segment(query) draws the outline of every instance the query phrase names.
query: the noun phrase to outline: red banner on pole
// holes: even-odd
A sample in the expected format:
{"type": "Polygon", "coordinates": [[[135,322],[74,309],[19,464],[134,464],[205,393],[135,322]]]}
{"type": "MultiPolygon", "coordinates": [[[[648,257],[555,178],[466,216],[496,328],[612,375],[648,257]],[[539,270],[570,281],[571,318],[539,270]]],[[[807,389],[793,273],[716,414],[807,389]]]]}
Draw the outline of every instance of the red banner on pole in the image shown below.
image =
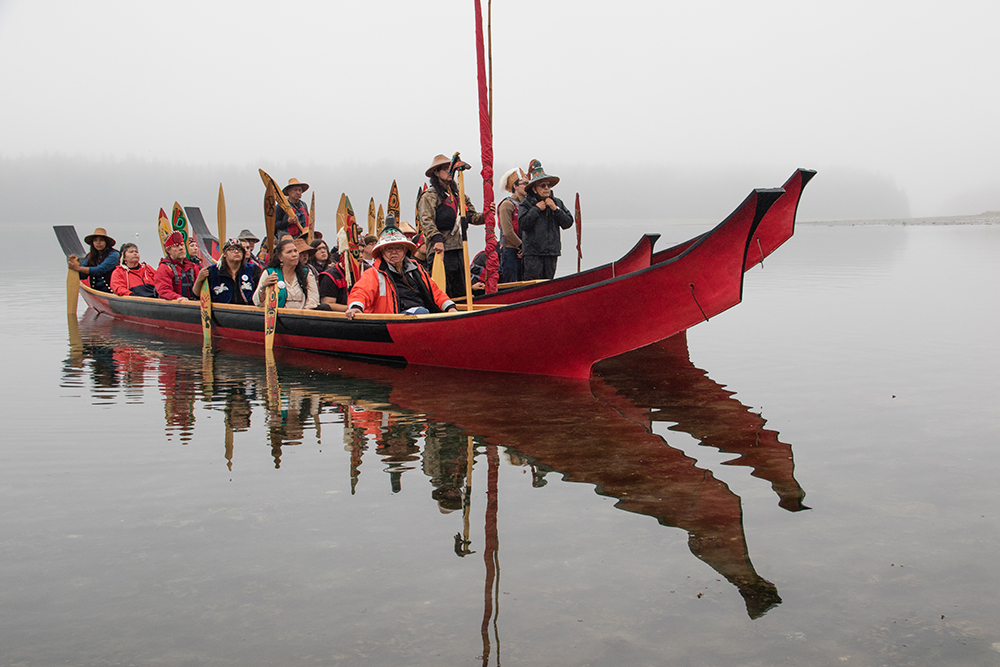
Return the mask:
{"type": "Polygon", "coordinates": [[[483,26],[480,0],[474,0],[475,10],[477,69],[482,167],[481,172],[484,190],[483,209],[485,220],[486,258],[486,294],[497,292],[499,262],[495,230],[495,215],[493,209],[494,200],[493,185],[493,159],[492,132],[488,89],[485,66],[485,51],[483,37],[483,26]]]}

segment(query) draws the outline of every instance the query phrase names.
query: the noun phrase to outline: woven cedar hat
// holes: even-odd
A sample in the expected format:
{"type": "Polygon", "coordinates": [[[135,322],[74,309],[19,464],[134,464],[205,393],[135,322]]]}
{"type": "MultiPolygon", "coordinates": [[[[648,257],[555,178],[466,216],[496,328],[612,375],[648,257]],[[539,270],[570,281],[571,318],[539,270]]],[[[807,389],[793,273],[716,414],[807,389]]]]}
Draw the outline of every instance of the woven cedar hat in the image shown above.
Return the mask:
{"type": "Polygon", "coordinates": [[[451,163],[451,159],[441,153],[434,158],[430,167],[425,172],[425,176],[429,178],[432,176],[433,172],[443,166],[450,165],[451,163]]]}
{"type": "Polygon", "coordinates": [[[113,247],[116,243],[113,238],[109,236],[104,228],[96,228],[93,234],[89,235],[84,238],[84,243],[90,245],[94,237],[104,237],[108,246],[113,247]]]}
{"type": "Polygon", "coordinates": [[[553,188],[560,180],[558,176],[549,175],[545,173],[539,160],[536,159],[531,161],[529,168],[529,187],[534,186],[544,181],[548,181],[553,188]]]}
{"type": "Polygon", "coordinates": [[[406,237],[404,233],[394,225],[390,226],[389,221],[391,218],[394,224],[394,219],[390,216],[386,221],[386,225],[379,236],[379,240],[371,252],[373,259],[381,257],[382,251],[386,246],[393,245],[403,245],[410,254],[416,250],[416,245],[406,237]]]}
{"type": "Polygon", "coordinates": [[[282,188],[282,192],[287,195],[287,192],[289,188],[296,185],[302,187],[302,192],[305,193],[309,189],[309,185],[307,183],[303,183],[294,178],[290,178],[286,187],[282,188]]]}
{"type": "Polygon", "coordinates": [[[255,243],[259,242],[260,239],[255,236],[249,229],[243,229],[236,238],[241,241],[245,240],[255,243]]]}
{"type": "Polygon", "coordinates": [[[294,239],[294,244],[299,253],[310,253],[315,250],[301,237],[299,237],[294,239]]]}

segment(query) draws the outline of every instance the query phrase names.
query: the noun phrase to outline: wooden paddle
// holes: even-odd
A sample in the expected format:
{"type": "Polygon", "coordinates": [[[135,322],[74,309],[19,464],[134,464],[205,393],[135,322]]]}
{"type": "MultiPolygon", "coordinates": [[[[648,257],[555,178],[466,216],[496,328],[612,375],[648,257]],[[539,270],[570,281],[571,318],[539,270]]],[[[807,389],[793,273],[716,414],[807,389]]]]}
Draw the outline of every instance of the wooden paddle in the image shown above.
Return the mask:
{"type": "Polygon", "coordinates": [[[391,187],[386,210],[386,215],[393,215],[396,221],[396,225],[398,226],[401,220],[400,213],[400,203],[397,185],[395,180],[394,180],[391,187]]]}
{"type": "Polygon", "coordinates": [[[370,202],[368,209],[368,223],[367,227],[369,235],[376,235],[376,212],[375,208],[374,199],[371,197],[370,202]]]}
{"type": "Polygon", "coordinates": [[[577,191],[575,201],[575,223],[577,235],[577,252],[578,256],[577,261],[577,272],[579,273],[581,270],[582,250],[581,246],[582,228],[582,221],[580,203],[580,196],[577,191]]]}
{"type": "Polygon", "coordinates": [[[467,210],[465,199],[464,182],[464,169],[460,169],[457,174],[458,178],[460,211],[460,218],[463,249],[464,272],[466,295],[466,308],[469,312],[473,310],[473,301],[471,277],[467,233],[467,224],[466,220],[467,210]]]}
{"type": "Polygon", "coordinates": [[[314,239],[315,233],[315,191],[314,191],[311,198],[307,242],[311,245],[314,239]]]}
{"type": "Polygon", "coordinates": [[[77,313],[80,285],[80,273],[70,267],[67,277],[67,314],[75,317],[77,313]]]}
{"type": "Polygon", "coordinates": [[[274,228],[275,222],[276,206],[280,206],[290,218],[297,220],[297,214],[276,182],[263,169],[259,169],[259,173],[263,182],[267,189],[265,196],[265,222],[270,222],[270,226],[267,231],[268,237],[267,243],[269,257],[273,250],[274,244],[274,228]],[[269,212],[268,203],[270,196],[272,204],[269,212]]]}
{"type": "MultiPolygon", "coordinates": [[[[385,224],[385,217],[382,205],[380,203],[378,207],[376,223],[376,235],[380,234],[384,228],[385,224]]],[[[398,225],[398,219],[397,222],[398,225]]]]}
{"type": "Polygon", "coordinates": [[[265,293],[265,317],[264,321],[265,351],[270,353],[273,349],[276,324],[276,319],[278,304],[278,291],[277,284],[267,286],[265,293]]]}
{"type": "Polygon", "coordinates": [[[161,245],[161,250],[164,257],[166,257],[165,242],[166,239],[172,231],[170,220],[162,207],[159,212],[158,225],[157,229],[161,245]]]}
{"type": "Polygon", "coordinates": [[[221,247],[227,242],[226,229],[226,208],[223,187],[222,183],[220,183],[217,210],[217,215],[218,237],[220,245],[220,254],[221,252],[221,247]]]}
{"type": "Polygon", "coordinates": [[[203,334],[203,347],[207,350],[211,349],[212,333],[211,323],[212,309],[211,293],[207,279],[202,282],[199,296],[200,300],[200,311],[203,334]]]}

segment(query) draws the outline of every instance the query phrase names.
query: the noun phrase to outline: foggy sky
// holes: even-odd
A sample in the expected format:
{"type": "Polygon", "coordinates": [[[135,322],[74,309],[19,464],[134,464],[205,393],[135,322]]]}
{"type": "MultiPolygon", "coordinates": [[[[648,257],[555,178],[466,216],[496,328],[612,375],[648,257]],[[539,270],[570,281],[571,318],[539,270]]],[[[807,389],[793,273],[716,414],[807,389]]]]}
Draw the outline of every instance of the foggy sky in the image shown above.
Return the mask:
{"type": "MultiPolygon", "coordinates": [[[[653,200],[660,175],[748,175],[716,208],[731,209],[752,187],[777,186],[798,166],[820,170],[808,194],[834,202],[856,196],[844,185],[861,181],[880,184],[868,218],[889,207],[895,215],[947,215],[1000,209],[998,62],[994,38],[1000,9],[998,2],[642,2],[627,0],[606,4],[554,1],[497,0],[493,5],[495,171],[539,157],[548,171],[564,176],[564,199],[586,186],[594,199],[653,200]],[[615,192],[592,192],[604,184],[615,192]]],[[[260,165],[282,182],[325,174],[345,181],[325,183],[327,211],[345,189],[359,210],[397,178],[404,193],[416,187],[433,155],[460,150],[477,172],[480,164],[471,0],[345,2],[109,1],[0,0],[0,157],[10,170],[69,157],[67,164],[176,165],[204,178],[203,208],[215,206],[211,194],[225,177],[253,180],[260,165]],[[351,192],[345,173],[371,174],[380,164],[410,173],[387,173],[363,192],[351,192]]],[[[145,208],[168,206],[184,194],[159,193],[145,208]]],[[[73,175],[48,183],[70,189],[73,175]]]]}

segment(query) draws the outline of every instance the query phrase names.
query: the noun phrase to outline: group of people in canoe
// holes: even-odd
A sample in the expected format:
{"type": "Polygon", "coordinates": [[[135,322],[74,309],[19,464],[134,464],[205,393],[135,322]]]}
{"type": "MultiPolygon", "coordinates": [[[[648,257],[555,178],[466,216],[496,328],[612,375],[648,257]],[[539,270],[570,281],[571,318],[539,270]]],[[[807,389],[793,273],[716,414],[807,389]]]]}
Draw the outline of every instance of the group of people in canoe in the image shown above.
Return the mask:
{"type": "MultiPolygon", "coordinates": [[[[456,310],[454,299],[465,297],[465,267],[460,225],[461,206],[451,158],[438,154],[425,173],[429,183],[417,202],[418,230],[389,214],[380,236],[359,234],[361,254],[360,272],[349,286],[341,253],[346,251],[345,239],[332,249],[317,231],[311,244],[306,241],[309,212],[301,197],[310,186],[292,177],[283,190],[295,216],[278,207],[275,222],[275,246],[270,256],[253,252],[259,240],[249,229],[224,242],[217,261],[204,261],[195,238],[186,239],[180,231],[173,231],[163,242],[165,255],[155,270],[141,261],[137,244],[127,243],[115,250],[115,240],[101,227],[83,239],[90,249],[85,257],[69,256],[69,268],[78,271],[92,288],[122,296],[153,297],[180,302],[197,300],[206,280],[212,302],[262,306],[268,286],[277,285],[279,307],[339,311],[352,318],[359,313],[424,313],[456,310]],[[434,254],[441,254],[447,279],[444,291],[429,277],[434,254]]],[[[551,190],[560,178],[545,173],[539,160],[531,161],[527,175],[517,167],[506,172],[500,182],[509,195],[496,208],[501,233],[498,238],[501,283],[553,278],[561,248],[560,232],[573,226],[573,216],[551,190]]],[[[479,253],[472,266],[474,289],[485,279],[485,253],[479,253]]],[[[465,196],[466,220],[470,224],[484,225],[484,217],[465,196]]]]}

